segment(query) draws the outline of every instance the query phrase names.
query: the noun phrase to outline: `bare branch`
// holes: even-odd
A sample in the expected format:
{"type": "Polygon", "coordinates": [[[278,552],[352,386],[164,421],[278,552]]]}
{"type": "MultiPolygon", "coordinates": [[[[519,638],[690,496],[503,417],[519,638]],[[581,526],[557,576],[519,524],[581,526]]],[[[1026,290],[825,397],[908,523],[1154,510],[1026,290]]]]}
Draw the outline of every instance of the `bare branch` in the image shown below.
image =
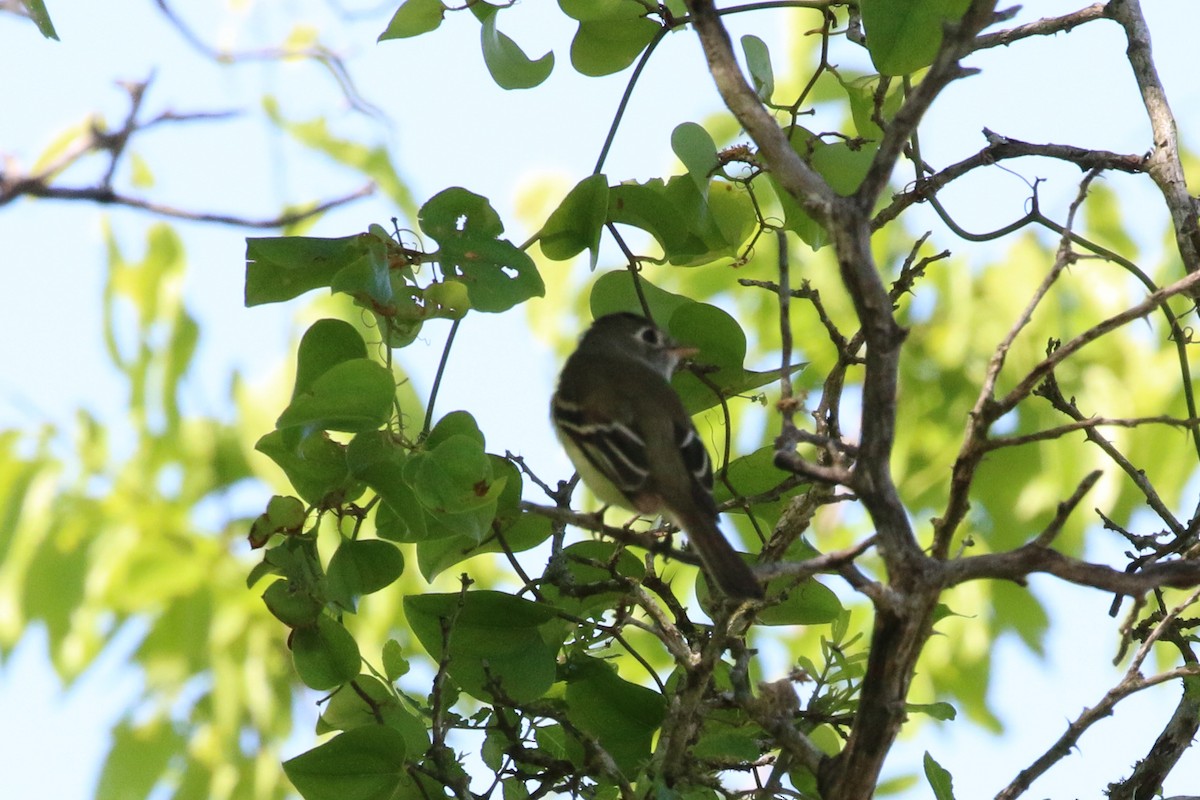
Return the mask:
{"type": "Polygon", "coordinates": [[[992,424],[1004,413],[995,400],[995,387],[1009,350],[1022,330],[1029,324],[1033,314],[1063,271],[1073,260],[1070,232],[1075,214],[1086,196],[1088,187],[1098,173],[1092,170],[1081,182],[1076,198],[1071,206],[1067,224],[1064,228],[1054,262],[1047,274],[1006,334],[997,345],[991,357],[975,403],[969,414],[963,441],[952,469],[950,492],[945,511],[935,522],[932,552],[934,558],[944,560],[948,556],[951,543],[958,526],[965,517],[969,506],[969,492],[978,466],[986,451],[988,433],[992,424]]]}
{"type": "Polygon", "coordinates": [[[1200,560],[1175,560],[1156,563],[1135,572],[1124,572],[1107,566],[1075,559],[1040,545],[1030,543],[1009,552],[979,555],[945,563],[943,579],[947,587],[982,578],[1002,579],[1023,583],[1028,575],[1039,573],[1051,574],[1076,585],[1087,586],[1127,596],[1139,596],[1154,589],[1164,587],[1185,588],[1200,585],[1200,560]]]}
{"type": "Polygon", "coordinates": [[[1049,546],[1061,531],[1070,515],[1103,474],[1100,470],[1092,470],[1080,483],[1073,494],[1065,501],[1059,504],[1052,522],[1034,539],[1033,544],[1044,547],[1049,546]]]}
{"type": "Polygon", "coordinates": [[[1057,741],[996,796],[996,800],[1013,800],[1025,791],[1034,781],[1072,751],[1085,731],[1096,722],[1111,715],[1118,702],[1135,693],[1174,679],[1200,675],[1200,666],[1193,663],[1160,673],[1147,678],[1141,675],[1140,669],[1151,644],[1161,636],[1181,610],[1196,601],[1200,594],[1198,589],[1183,603],[1164,618],[1147,638],[1120,682],[1106,693],[1096,706],[1086,709],[1068,725],[1067,729],[1057,741]]]}
{"type": "Polygon", "coordinates": [[[310,59],[327,69],[338,85],[349,105],[357,111],[382,122],[387,122],[387,115],[378,107],[366,100],[359,91],[346,67],[342,56],[319,44],[310,47],[282,46],[240,51],[228,51],[213,46],[204,41],[175,11],[165,0],[153,0],[163,14],[187,44],[203,56],[221,64],[230,64],[238,62],[281,61],[285,59],[310,59]]]}
{"type": "MultiPolygon", "coordinates": [[[[1109,787],[1109,800],[1135,800],[1140,797],[1147,797],[1156,792],[1186,750],[1191,747],[1200,727],[1200,704],[1184,689],[1174,712],[1145,758],[1137,764],[1132,774],[1118,785],[1109,787]]],[[[1193,661],[1188,664],[1194,668],[1197,664],[1193,661]]]]}
{"type": "Polygon", "coordinates": [[[253,218],[230,214],[189,210],[121,193],[113,189],[100,186],[78,187],[51,186],[37,181],[18,180],[11,183],[0,181],[0,206],[20,196],[24,196],[122,206],[145,211],[161,216],[185,220],[261,229],[285,227],[371,195],[376,188],[371,182],[345,195],[322,202],[300,211],[286,212],[270,218],[253,218]]]}
{"type": "MultiPolygon", "coordinates": [[[[946,185],[976,169],[1009,159],[1032,156],[1050,158],[1075,164],[1082,170],[1104,169],[1136,174],[1146,171],[1147,156],[1081,148],[1075,146],[1055,144],[1036,144],[1006,137],[984,128],[983,134],[988,142],[987,146],[971,156],[935,173],[928,167],[922,165],[922,170],[931,173],[918,181],[914,187],[894,197],[892,203],[880,211],[873,220],[872,225],[875,230],[895,219],[904,210],[915,203],[932,199],[946,185]]],[[[1034,219],[1032,211],[1015,225],[1019,227],[1034,219]]]]}
{"type": "MultiPolygon", "coordinates": [[[[939,52],[919,83],[907,97],[885,130],[871,165],[855,194],[861,208],[871,208],[886,186],[896,163],[930,105],[948,84],[971,73],[959,64],[960,59],[972,51],[976,35],[987,26],[997,21],[995,0],[972,0],[961,19],[955,24],[947,26],[939,52]]],[[[1001,14],[1009,16],[1016,11],[1012,9],[1001,14]]]]}
{"type": "Polygon", "coordinates": [[[872,536],[867,538],[851,547],[836,551],[832,551],[803,561],[793,562],[778,562],[763,567],[758,570],[759,577],[770,579],[784,576],[799,580],[807,579],[817,574],[838,571],[844,566],[852,562],[858,557],[876,544],[876,537],[872,536]]]}
{"type": "Polygon", "coordinates": [[[1200,426],[1200,418],[1184,419],[1160,415],[1151,417],[1123,418],[1088,417],[1066,424],[1028,434],[1011,436],[1002,436],[990,438],[983,446],[986,451],[1057,439],[1075,431],[1084,431],[1099,427],[1110,427],[1133,428],[1154,424],[1158,424],[1184,428],[1192,428],[1200,426]]]}
{"type": "Polygon", "coordinates": [[[1062,345],[1031,370],[1025,378],[1003,398],[997,402],[997,410],[1002,414],[1010,410],[1025,397],[1058,365],[1088,344],[1134,320],[1142,318],[1153,312],[1167,299],[1183,293],[1192,293],[1200,282],[1200,273],[1193,273],[1170,285],[1153,292],[1142,302],[1095,325],[1062,345]]]}
{"type": "Polygon", "coordinates": [[[228,119],[232,112],[196,112],[190,113],[164,112],[145,122],[137,120],[150,81],[123,84],[130,99],[130,108],[113,133],[96,120],[52,162],[35,173],[26,172],[15,166],[15,160],[8,159],[4,170],[0,172],[0,207],[23,197],[32,197],[127,207],[170,218],[260,229],[286,227],[374,193],[374,184],[367,184],[347,194],[317,203],[305,209],[287,212],[268,218],[255,218],[231,214],[187,209],[126,193],[112,186],[118,165],[134,137],[150,128],[176,123],[228,119]],[[60,173],[80,161],[92,155],[108,158],[101,176],[94,184],[85,186],[61,186],[54,182],[60,173]]]}
{"type": "MultiPolygon", "coordinates": [[[[1143,494],[1148,504],[1182,544],[1186,538],[1186,530],[1163,500],[1146,474],[1145,470],[1136,466],[1092,425],[1084,428],[1087,439],[1097,445],[1124,472],[1143,494]]],[[[1076,420],[1076,424],[1082,425],[1086,421],[1077,406],[1063,395],[1053,373],[1035,390],[1036,394],[1047,399],[1055,409],[1076,420]]]]}
{"type": "Polygon", "coordinates": [[[728,33],[722,24],[711,0],[687,0],[687,5],[704,50],[711,74],[725,103],[759,148],[760,155],[784,190],[794,197],[814,219],[827,224],[836,195],[826,182],[793,149],[783,130],[767,110],[743,76],[734,55],[728,33]]]}
{"type": "Polygon", "coordinates": [[[1098,2],[1086,7],[1059,17],[1042,18],[1034,22],[1023,24],[1010,29],[980,36],[976,39],[973,49],[977,51],[999,46],[1007,46],[1022,39],[1034,36],[1044,36],[1067,32],[1080,25],[1106,17],[1106,3],[1098,2]]]}
{"type": "Polygon", "coordinates": [[[1192,274],[1200,269],[1200,226],[1195,202],[1189,193],[1181,160],[1176,122],[1154,64],[1150,34],[1138,0],[1109,0],[1106,12],[1123,27],[1128,43],[1126,53],[1141,94],[1152,132],[1153,144],[1147,163],[1147,171],[1161,191],[1171,216],[1177,245],[1186,271],[1192,274]]]}

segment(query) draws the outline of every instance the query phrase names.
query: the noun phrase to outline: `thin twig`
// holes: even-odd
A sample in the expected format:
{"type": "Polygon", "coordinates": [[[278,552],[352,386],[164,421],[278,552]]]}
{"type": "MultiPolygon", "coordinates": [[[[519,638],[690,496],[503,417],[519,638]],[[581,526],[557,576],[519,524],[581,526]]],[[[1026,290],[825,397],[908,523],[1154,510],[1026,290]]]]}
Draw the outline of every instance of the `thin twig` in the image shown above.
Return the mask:
{"type": "Polygon", "coordinates": [[[1068,725],[1067,729],[1052,746],[1028,767],[1020,772],[1009,785],[996,796],[996,800],[1013,800],[1029,788],[1032,783],[1073,750],[1084,733],[1091,725],[1111,715],[1115,706],[1123,699],[1135,693],[1170,680],[1200,675],[1200,667],[1194,664],[1179,667],[1145,678],[1140,673],[1140,668],[1152,642],[1162,635],[1168,624],[1183,608],[1195,602],[1200,595],[1199,589],[1157,625],[1141,648],[1120,682],[1106,693],[1096,706],[1086,709],[1068,725]]]}

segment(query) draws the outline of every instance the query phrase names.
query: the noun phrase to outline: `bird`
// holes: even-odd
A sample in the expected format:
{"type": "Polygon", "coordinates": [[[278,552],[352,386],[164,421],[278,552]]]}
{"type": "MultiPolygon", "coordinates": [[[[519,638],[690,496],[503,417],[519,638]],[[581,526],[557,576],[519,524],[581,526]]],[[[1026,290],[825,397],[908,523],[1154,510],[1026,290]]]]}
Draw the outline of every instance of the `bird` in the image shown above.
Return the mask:
{"type": "Polygon", "coordinates": [[[718,511],[712,495],[713,473],[707,450],[681,400],[669,380],[681,360],[699,352],[679,345],[647,318],[634,313],[620,312],[598,317],[580,339],[577,348],[566,360],[551,402],[551,417],[557,436],[584,483],[601,501],[648,515],[663,514],[686,532],[709,578],[727,596],[736,600],[763,599],[763,590],[753,571],[732,547],[717,526],[718,511]]]}

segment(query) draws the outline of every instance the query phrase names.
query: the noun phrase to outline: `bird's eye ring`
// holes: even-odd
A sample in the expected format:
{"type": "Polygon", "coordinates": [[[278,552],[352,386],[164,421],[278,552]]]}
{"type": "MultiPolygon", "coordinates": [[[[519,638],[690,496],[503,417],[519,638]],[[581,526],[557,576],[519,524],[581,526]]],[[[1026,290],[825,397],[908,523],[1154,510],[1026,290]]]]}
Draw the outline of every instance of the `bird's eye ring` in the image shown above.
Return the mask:
{"type": "Polygon", "coordinates": [[[649,327],[642,330],[640,336],[643,341],[648,344],[657,346],[661,344],[661,339],[659,331],[655,328],[649,327]]]}

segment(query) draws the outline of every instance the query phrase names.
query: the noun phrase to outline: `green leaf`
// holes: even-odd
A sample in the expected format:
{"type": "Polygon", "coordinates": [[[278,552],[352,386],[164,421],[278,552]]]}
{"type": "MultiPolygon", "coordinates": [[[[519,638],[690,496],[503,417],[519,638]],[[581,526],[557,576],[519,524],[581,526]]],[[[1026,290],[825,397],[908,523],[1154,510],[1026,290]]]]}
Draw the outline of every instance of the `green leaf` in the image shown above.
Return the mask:
{"type": "MultiPolygon", "coordinates": [[[[859,143],[851,144],[840,140],[831,144],[825,143],[819,136],[797,126],[790,135],[790,142],[794,150],[820,174],[827,180],[832,188],[840,194],[847,196],[857,190],[873,159],[877,145],[870,143],[859,143]]],[[[815,249],[827,244],[828,236],[824,229],[803,210],[799,203],[788,194],[771,177],[770,182],[775,191],[785,216],[784,227],[796,233],[807,243],[815,249]]]]}
{"type": "MultiPolygon", "coordinates": [[[[497,534],[484,537],[477,535],[461,535],[429,539],[418,544],[418,562],[422,575],[430,582],[445,570],[465,560],[481,554],[503,552],[522,552],[541,544],[551,536],[553,530],[549,518],[529,513],[521,513],[511,522],[502,520],[502,512],[498,509],[494,520],[483,520],[478,528],[497,534]]],[[[514,482],[510,476],[507,480],[498,505],[503,508],[504,500],[514,482]]]]}
{"type": "Polygon", "coordinates": [[[759,736],[754,731],[739,729],[735,730],[720,730],[713,732],[706,732],[688,751],[697,759],[714,760],[724,763],[751,762],[762,756],[759,736]]]}
{"type": "Polygon", "coordinates": [[[489,726],[486,731],[480,752],[480,757],[485,766],[497,773],[501,773],[509,740],[507,735],[495,727],[489,726]]]}
{"type": "Polygon", "coordinates": [[[568,661],[565,671],[566,684],[565,699],[573,723],[596,739],[627,777],[633,777],[650,755],[652,741],[665,715],[666,701],[659,693],[621,679],[613,668],[599,659],[577,656],[568,661]]]}
{"type": "Polygon", "coordinates": [[[404,472],[409,457],[407,452],[387,430],[358,433],[349,444],[346,456],[349,470],[354,477],[363,481],[385,501],[377,508],[375,518],[377,534],[382,538],[398,542],[419,542],[428,538],[429,515],[423,508],[404,472]]]}
{"type": "Polygon", "coordinates": [[[496,509],[495,503],[491,502],[461,512],[436,511],[428,509],[418,502],[416,507],[423,516],[422,539],[411,538],[405,540],[418,541],[418,563],[426,580],[431,580],[436,573],[430,571],[429,548],[458,547],[465,553],[476,547],[492,532],[496,509]]]}
{"type": "Polygon", "coordinates": [[[290,537],[264,553],[264,562],[273,567],[272,573],[281,575],[289,582],[294,592],[303,592],[323,600],[323,590],[324,576],[314,539],[306,537],[290,537]]]}
{"type": "Polygon", "coordinates": [[[753,35],[744,35],[741,39],[742,47],[755,92],[762,101],[769,103],[774,91],[774,76],[768,48],[763,40],[753,35]]]}
{"type": "Polygon", "coordinates": [[[426,313],[430,316],[451,319],[462,319],[470,308],[470,300],[467,288],[461,281],[453,280],[447,280],[432,284],[424,289],[423,295],[426,302],[426,313]]]}
{"type": "Polygon", "coordinates": [[[704,381],[688,370],[678,372],[671,381],[689,413],[695,414],[719,404],[720,400],[714,389],[723,397],[728,398],[776,381],[779,375],[774,371],[755,372],[747,370],[742,366],[746,353],[746,337],[737,321],[725,311],[709,304],[689,302],[678,307],[670,317],[666,327],[671,336],[681,343],[699,349],[696,359],[701,364],[719,367],[716,371],[707,373],[704,381]]]}
{"type": "MultiPolygon", "coordinates": [[[[613,542],[598,540],[576,542],[564,548],[562,561],[570,577],[571,585],[577,588],[590,587],[613,580],[614,575],[640,580],[645,576],[645,568],[643,562],[629,550],[613,542]]],[[[559,594],[555,586],[550,584],[543,587],[543,591],[557,607],[577,616],[586,617],[592,612],[603,612],[611,608],[623,595],[617,591],[585,591],[574,594],[559,594]]]]}
{"type": "Polygon", "coordinates": [[[953,783],[950,773],[946,770],[926,751],[923,758],[924,772],[937,800],[954,800],[953,783]]]}
{"type": "Polygon", "coordinates": [[[464,410],[456,410],[445,415],[434,425],[425,442],[425,448],[430,449],[435,448],[445,441],[455,436],[464,436],[476,442],[481,450],[486,446],[485,438],[476,421],[470,413],[464,410]]]}
{"type": "Polygon", "coordinates": [[[467,435],[453,434],[428,451],[412,454],[406,466],[405,475],[421,503],[433,513],[456,513],[476,509],[489,504],[494,505],[503,487],[503,482],[494,480],[492,465],[480,442],[467,435]]]}
{"type": "Polygon", "coordinates": [[[330,598],[349,610],[354,610],[356,600],[359,596],[379,591],[397,580],[403,572],[404,562],[402,553],[395,545],[379,540],[346,540],[341,543],[331,559],[327,571],[328,587],[330,598]]]}
{"type": "Polygon", "coordinates": [[[290,300],[312,289],[330,286],[336,276],[341,270],[365,256],[373,236],[365,234],[332,239],[293,237],[247,238],[245,290],[245,305],[249,307],[261,304],[290,300]]]}
{"type": "MultiPolygon", "coordinates": [[[[398,299],[388,256],[388,240],[372,236],[365,236],[360,240],[365,252],[360,257],[348,264],[336,273],[330,283],[331,291],[348,295],[365,308],[391,312],[398,300],[405,305],[403,295],[398,299]]],[[[402,290],[409,288],[401,279],[399,286],[402,290]]]]}
{"type": "MultiPolygon", "coordinates": [[[[637,290],[628,270],[622,269],[603,273],[594,281],[589,298],[589,308],[594,319],[613,313],[624,311],[643,314],[637,290]]],[[[653,318],[661,324],[670,319],[677,309],[687,304],[697,302],[690,298],[664,290],[638,275],[640,287],[645,296],[653,318]]]]}
{"type": "Polygon", "coordinates": [[[397,731],[403,736],[406,752],[424,753],[429,747],[429,734],[424,722],[407,708],[398,698],[391,688],[372,675],[360,674],[353,681],[353,685],[347,684],[334,691],[332,696],[322,712],[317,724],[317,734],[333,731],[348,731],[382,724],[397,731]]]}
{"type": "Polygon", "coordinates": [[[933,61],[941,45],[943,28],[946,23],[960,20],[970,0],[908,0],[900,4],[892,0],[862,0],[860,7],[867,40],[867,47],[876,68],[881,74],[896,76],[909,74],[930,65],[933,61]]]}
{"type": "Polygon", "coordinates": [[[595,77],[616,73],[631,65],[663,28],[659,23],[640,15],[645,13],[644,7],[631,0],[618,5],[629,10],[629,16],[599,19],[581,20],[572,41],[570,53],[572,65],[579,74],[595,77]]]}
{"type": "Polygon", "coordinates": [[[565,15],[577,21],[586,22],[627,19],[642,17],[646,14],[646,6],[636,0],[558,0],[558,5],[565,15]]]}
{"type": "Polygon", "coordinates": [[[321,615],[315,625],[299,628],[294,631],[291,640],[293,662],[300,679],[312,689],[327,690],[337,687],[358,675],[361,661],[357,644],[349,632],[339,623],[327,615],[321,615]]]}
{"type": "Polygon", "coordinates": [[[509,241],[497,238],[504,230],[499,217],[486,199],[461,188],[454,187],[440,192],[422,207],[419,216],[420,228],[442,245],[438,258],[446,275],[460,280],[466,287],[471,306],[477,310],[494,313],[504,311],[530,298],[544,295],[544,285],[531,258],[509,241]]]}
{"type": "Polygon", "coordinates": [[[47,39],[60,40],[54,27],[45,5],[44,0],[21,0],[40,33],[47,39]]]}
{"type": "Polygon", "coordinates": [[[389,639],[384,644],[382,650],[382,662],[387,679],[393,682],[409,672],[410,666],[408,661],[403,655],[403,649],[397,640],[389,639]]]}
{"type": "Polygon", "coordinates": [[[404,737],[397,730],[381,725],[368,725],[345,732],[309,751],[282,764],[287,777],[306,800],[388,800],[394,796],[399,786],[410,781],[406,773],[406,749],[404,737]]]}
{"type": "Polygon", "coordinates": [[[314,381],[309,388],[297,394],[280,416],[276,424],[279,429],[301,426],[323,430],[354,432],[374,430],[387,423],[391,416],[395,385],[393,377],[387,368],[369,359],[363,358],[343,362],[329,369],[314,381]]]}
{"type": "Polygon", "coordinates": [[[951,703],[939,702],[941,703],[923,704],[905,703],[905,710],[910,713],[921,713],[940,721],[953,721],[957,716],[957,710],[951,703]]]}
{"type": "MultiPolygon", "coordinates": [[[[716,482],[714,489],[714,498],[718,504],[725,504],[736,496],[740,498],[766,494],[795,477],[774,465],[775,449],[773,445],[768,445],[745,455],[732,459],[725,469],[725,479],[716,482]]],[[[780,493],[776,499],[754,503],[750,508],[759,525],[769,529],[774,526],[783,510],[793,497],[808,488],[807,483],[798,483],[795,487],[780,493]]],[[[729,515],[741,515],[747,513],[742,505],[734,505],[724,512],[729,515]]],[[[811,557],[815,552],[807,556],[789,552],[789,558],[811,557]]]]}
{"type": "Polygon", "coordinates": [[[313,595],[306,587],[299,587],[285,579],[274,581],[265,591],[262,598],[269,611],[278,619],[286,625],[294,628],[314,625],[325,606],[322,599],[313,595]]]}
{"type": "Polygon", "coordinates": [[[545,256],[553,260],[568,260],[586,249],[591,250],[593,270],[597,259],[600,239],[608,209],[608,186],[606,177],[602,174],[595,174],[578,183],[550,215],[538,236],[541,249],[545,256]]]}
{"type": "Polygon", "coordinates": [[[696,360],[724,369],[741,369],[748,349],[746,336],[737,322],[729,313],[715,306],[699,302],[684,304],[671,315],[667,324],[667,329],[672,338],[681,343],[699,349],[696,360]]]}
{"type": "Polygon", "coordinates": [[[346,459],[349,471],[357,478],[363,481],[387,503],[398,508],[413,497],[403,479],[403,468],[407,458],[406,451],[387,430],[372,430],[358,433],[347,446],[346,459]]]}
{"type": "Polygon", "coordinates": [[[690,122],[685,122],[676,127],[672,132],[671,145],[674,152],[683,164],[697,189],[702,195],[707,192],[710,179],[719,166],[719,161],[715,144],[710,134],[700,125],[690,122]]]}
{"type": "Polygon", "coordinates": [[[498,8],[484,3],[471,4],[471,10],[482,23],[481,41],[485,63],[496,84],[507,90],[531,88],[544,82],[554,68],[554,54],[550,52],[535,60],[530,59],[512,39],[498,30],[496,23],[498,8]]]}
{"type": "Polygon", "coordinates": [[[873,144],[854,145],[840,140],[815,149],[811,161],[812,165],[826,180],[835,191],[844,196],[850,196],[857,190],[872,163],[877,147],[873,144]]]}
{"type": "Polygon", "coordinates": [[[313,323],[305,333],[298,347],[296,378],[292,399],[310,390],[316,380],[334,367],[348,361],[367,358],[367,347],[362,337],[352,325],[340,319],[322,319],[313,323]]]}
{"type": "MultiPolygon", "coordinates": [[[[881,78],[877,75],[865,76],[846,81],[839,73],[837,78],[846,92],[855,128],[860,137],[871,140],[879,140],[884,133],[876,121],[876,98],[881,78]]],[[[891,81],[878,114],[886,123],[892,120],[903,101],[902,82],[891,81]]]]}
{"type": "Polygon", "coordinates": [[[395,12],[384,31],[379,36],[377,41],[406,38],[415,36],[435,30],[442,22],[447,9],[440,0],[405,0],[395,12]]]}
{"type": "Polygon", "coordinates": [[[468,236],[474,238],[495,238],[504,232],[503,223],[486,198],[459,187],[451,187],[440,192],[425,203],[420,210],[418,220],[423,231],[439,242],[459,236],[468,236]]]}
{"type": "Polygon", "coordinates": [[[303,503],[296,497],[275,495],[268,502],[266,511],[257,518],[251,527],[250,540],[253,547],[262,547],[271,536],[277,533],[293,534],[300,532],[307,518],[307,513],[303,503]]]}
{"type": "Polygon", "coordinates": [[[658,243],[668,261],[677,266],[692,266],[711,263],[723,258],[736,258],[740,248],[753,232],[756,224],[753,206],[745,191],[728,181],[714,180],[709,183],[707,193],[698,190],[691,176],[673,176],[667,183],[658,178],[644,183],[624,183],[609,189],[609,220],[615,223],[631,225],[650,233],[658,243]]]}
{"type": "Polygon", "coordinates": [[[780,599],[778,603],[764,609],[758,618],[762,624],[775,626],[788,625],[812,625],[829,623],[838,618],[843,608],[836,594],[814,578],[807,579],[796,585],[794,579],[779,578],[769,582],[766,590],[769,596],[780,599]]]}
{"type": "Polygon", "coordinates": [[[259,439],[254,448],[267,456],[283,469],[292,485],[303,500],[310,505],[325,508],[352,501],[362,494],[365,486],[350,474],[346,461],[345,446],[332,441],[323,431],[308,431],[293,441],[284,431],[277,430],[259,439]]]}
{"type": "MultiPolygon", "coordinates": [[[[448,568],[480,554],[509,551],[520,552],[530,549],[549,539],[554,529],[547,518],[536,514],[522,514],[516,522],[505,531],[503,541],[496,537],[484,537],[479,533],[432,539],[421,543],[418,547],[418,561],[421,572],[427,581],[431,581],[448,568]]],[[[490,529],[487,519],[471,523],[485,533],[490,529]]],[[[460,529],[474,530],[465,524],[459,525],[460,529]]]]}
{"type": "Polygon", "coordinates": [[[426,651],[439,662],[448,656],[448,673],[463,690],[480,700],[490,700],[492,695],[488,688],[495,680],[516,702],[530,702],[544,695],[553,683],[561,637],[558,626],[554,624],[555,612],[550,608],[500,592],[478,591],[464,594],[429,594],[405,597],[404,608],[408,623],[426,651]],[[448,637],[449,651],[444,647],[448,637]]]}
{"type": "Polygon", "coordinates": [[[466,287],[472,308],[483,312],[496,313],[503,312],[531,298],[544,296],[545,286],[533,260],[527,254],[506,240],[470,240],[463,238],[442,242],[441,264],[449,273],[457,276],[466,287]]]}

